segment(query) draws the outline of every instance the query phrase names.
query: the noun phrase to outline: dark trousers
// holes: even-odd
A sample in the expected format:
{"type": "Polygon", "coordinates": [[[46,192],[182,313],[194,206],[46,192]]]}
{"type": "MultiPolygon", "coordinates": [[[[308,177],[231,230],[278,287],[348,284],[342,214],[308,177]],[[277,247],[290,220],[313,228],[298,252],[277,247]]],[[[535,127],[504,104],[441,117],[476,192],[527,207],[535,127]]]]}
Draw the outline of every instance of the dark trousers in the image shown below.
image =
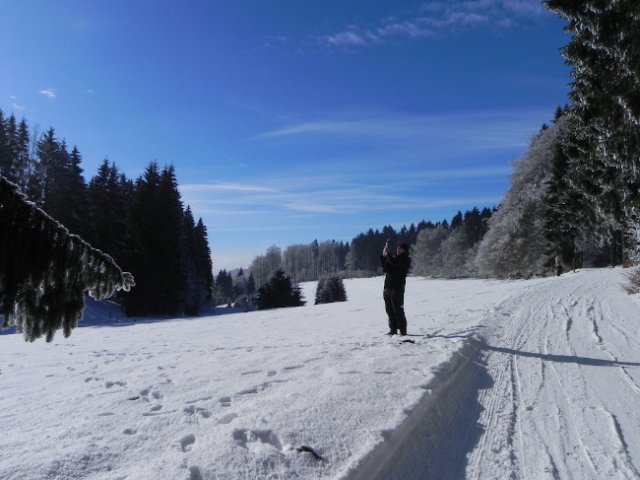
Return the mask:
{"type": "Polygon", "coordinates": [[[402,335],[406,334],[407,322],[404,310],[404,292],[400,292],[394,289],[384,288],[383,296],[385,303],[385,307],[388,318],[390,332],[396,333],[399,331],[402,335]]]}

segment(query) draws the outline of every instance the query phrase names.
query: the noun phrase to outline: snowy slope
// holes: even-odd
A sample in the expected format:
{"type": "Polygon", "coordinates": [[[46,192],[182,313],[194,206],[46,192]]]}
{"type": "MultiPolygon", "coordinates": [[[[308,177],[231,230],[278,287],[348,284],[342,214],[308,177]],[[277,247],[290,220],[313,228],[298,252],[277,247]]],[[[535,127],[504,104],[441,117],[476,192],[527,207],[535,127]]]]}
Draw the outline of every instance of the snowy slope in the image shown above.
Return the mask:
{"type": "Polygon", "coordinates": [[[26,345],[17,334],[0,337],[0,479],[133,479],[336,478],[568,478],[636,478],[640,457],[639,411],[640,359],[638,303],[619,288],[624,276],[621,270],[600,270],[530,281],[438,281],[409,278],[406,307],[412,344],[386,338],[380,278],[346,281],[348,303],[313,306],[313,285],[304,285],[310,305],[299,308],[149,323],[79,328],[69,338],[26,345]]]}

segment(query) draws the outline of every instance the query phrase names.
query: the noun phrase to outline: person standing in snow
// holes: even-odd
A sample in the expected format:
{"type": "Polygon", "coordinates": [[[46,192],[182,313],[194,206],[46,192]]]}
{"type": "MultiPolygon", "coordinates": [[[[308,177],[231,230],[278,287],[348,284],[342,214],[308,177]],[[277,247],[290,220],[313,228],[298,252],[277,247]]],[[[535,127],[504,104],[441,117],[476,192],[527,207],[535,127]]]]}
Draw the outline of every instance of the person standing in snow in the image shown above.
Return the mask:
{"type": "Polygon", "coordinates": [[[389,243],[387,240],[381,256],[381,265],[385,274],[385,278],[383,295],[386,312],[388,316],[389,330],[388,335],[393,335],[397,334],[406,335],[407,327],[407,322],[404,310],[404,297],[406,280],[411,264],[410,258],[408,254],[410,247],[406,244],[401,244],[397,247],[397,251],[395,256],[390,253],[389,248],[389,243]]]}
{"type": "Polygon", "coordinates": [[[558,253],[558,255],[556,255],[554,260],[555,264],[556,276],[560,276],[563,272],[563,269],[561,257],[558,253]]]}

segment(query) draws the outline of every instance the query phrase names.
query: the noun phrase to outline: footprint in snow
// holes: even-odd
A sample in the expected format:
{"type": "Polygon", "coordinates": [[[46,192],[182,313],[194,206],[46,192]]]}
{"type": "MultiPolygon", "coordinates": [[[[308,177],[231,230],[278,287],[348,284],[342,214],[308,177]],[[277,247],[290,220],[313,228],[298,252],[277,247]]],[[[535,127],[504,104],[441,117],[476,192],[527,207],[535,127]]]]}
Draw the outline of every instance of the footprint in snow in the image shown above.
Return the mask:
{"type": "Polygon", "coordinates": [[[200,470],[198,466],[192,466],[190,467],[189,468],[190,476],[189,480],[203,480],[200,470]]]}
{"type": "Polygon", "coordinates": [[[196,403],[202,401],[207,401],[212,399],[214,397],[209,396],[205,396],[205,397],[198,398],[193,400],[186,401],[185,403],[187,404],[191,404],[196,403]]]}
{"type": "Polygon", "coordinates": [[[305,364],[320,360],[323,359],[320,357],[314,357],[304,360],[304,362],[305,364]]]}
{"type": "Polygon", "coordinates": [[[292,370],[303,368],[303,365],[295,365],[291,366],[285,366],[284,369],[285,370],[289,371],[292,370]]]}
{"type": "Polygon", "coordinates": [[[152,391],[152,387],[148,387],[141,390],[140,391],[140,396],[146,401],[151,401],[150,397],[151,397],[156,400],[159,400],[163,398],[163,397],[162,393],[156,390],[152,391]]]}
{"type": "Polygon", "coordinates": [[[239,416],[235,413],[231,413],[224,416],[218,420],[217,424],[227,424],[231,423],[234,419],[238,417],[239,416]]]}
{"type": "Polygon", "coordinates": [[[283,451],[283,445],[277,434],[271,430],[240,430],[238,429],[233,432],[233,437],[237,444],[242,447],[253,450],[257,444],[269,445],[279,451],[283,451]]]}
{"type": "Polygon", "coordinates": [[[196,407],[192,405],[187,405],[189,406],[184,407],[183,412],[189,415],[199,415],[203,417],[204,418],[209,418],[211,415],[210,411],[204,408],[196,407]]]}
{"type": "Polygon", "coordinates": [[[180,440],[180,444],[183,452],[187,452],[191,450],[196,440],[196,439],[195,435],[191,434],[189,434],[185,436],[180,440]]]}
{"type": "Polygon", "coordinates": [[[119,386],[123,387],[127,385],[127,382],[121,381],[107,381],[105,384],[106,388],[111,388],[114,386],[119,386]]]}

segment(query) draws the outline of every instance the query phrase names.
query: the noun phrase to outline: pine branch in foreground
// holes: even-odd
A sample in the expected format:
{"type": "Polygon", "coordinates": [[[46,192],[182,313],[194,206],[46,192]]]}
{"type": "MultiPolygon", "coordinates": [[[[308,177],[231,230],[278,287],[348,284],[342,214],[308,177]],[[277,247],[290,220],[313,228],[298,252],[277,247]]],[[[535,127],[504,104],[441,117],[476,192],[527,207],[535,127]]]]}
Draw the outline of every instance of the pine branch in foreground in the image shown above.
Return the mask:
{"type": "Polygon", "coordinates": [[[19,191],[17,186],[0,175],[0,316],[4,317],[2,328],[14,326],[24,334],[25,340],[31,342],[44,335],[49,343],[57,330],[62,328],[66,338],[76,326],[83,315],[85,292],[97,300],[109,297],[119,290],[129,291],[135,284],[133,277],[129,272],[123,272],[110,256],[93,247],[79,236],[71,233],[62,225],[33,204],[19,191]]]}

